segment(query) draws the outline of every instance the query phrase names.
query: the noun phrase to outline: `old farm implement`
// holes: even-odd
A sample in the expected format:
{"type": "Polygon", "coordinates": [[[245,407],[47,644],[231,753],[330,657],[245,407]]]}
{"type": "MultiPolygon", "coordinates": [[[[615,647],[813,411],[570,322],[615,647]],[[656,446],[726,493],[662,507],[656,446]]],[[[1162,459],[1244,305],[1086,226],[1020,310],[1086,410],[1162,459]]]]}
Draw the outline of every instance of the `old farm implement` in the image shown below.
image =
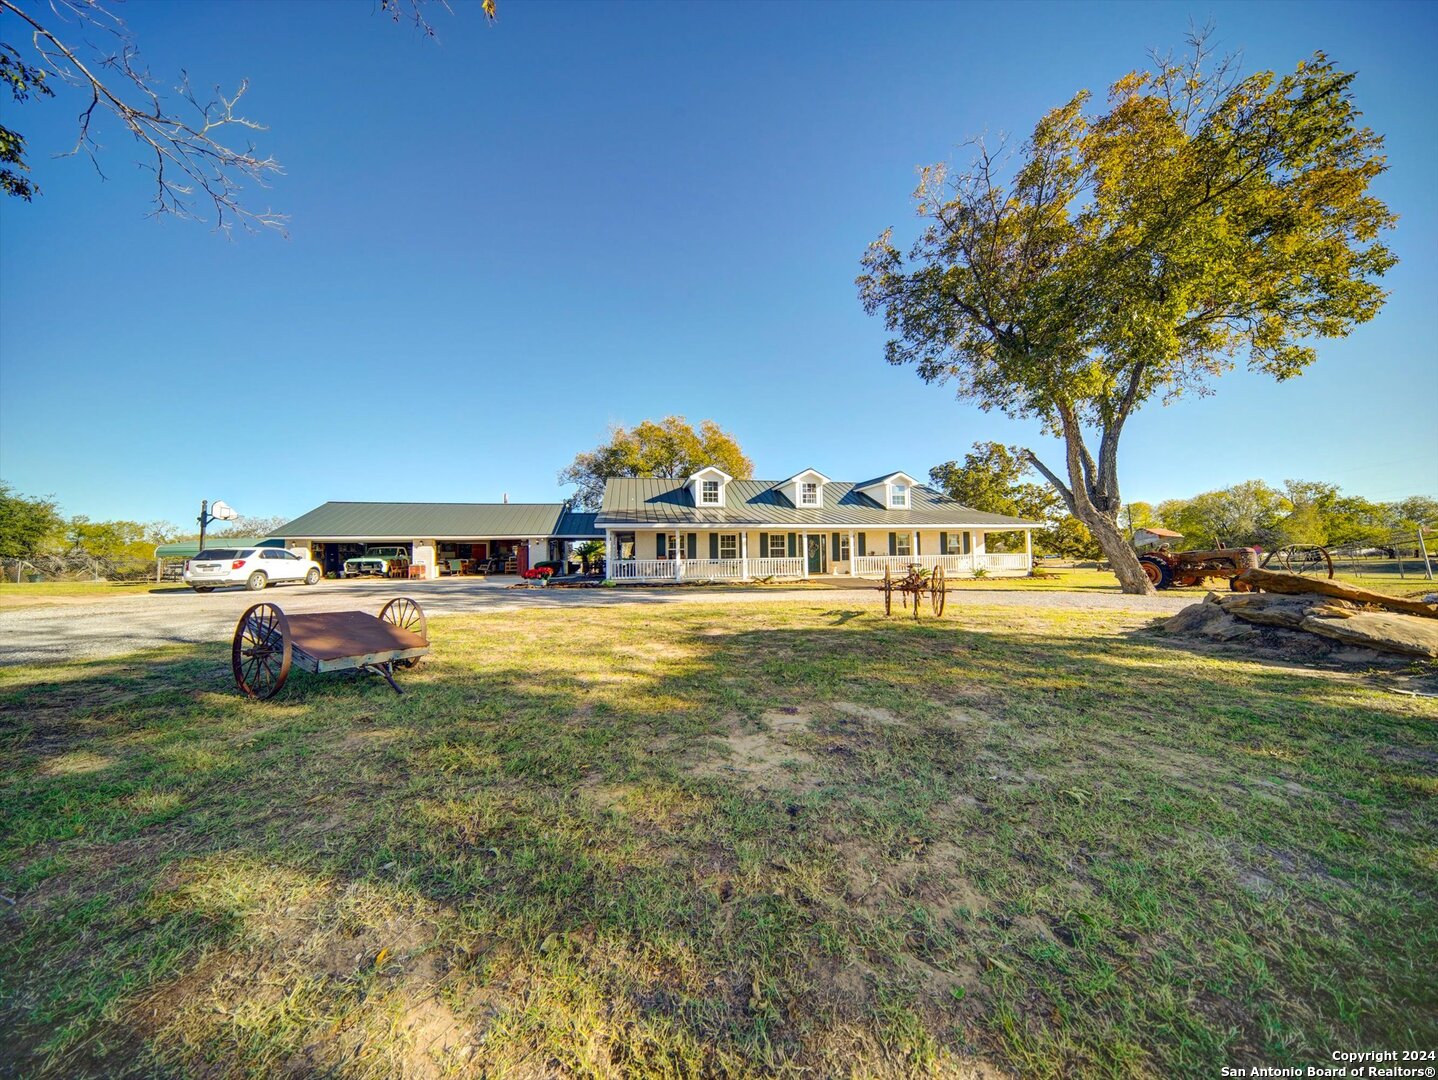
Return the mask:
{"type": "Polygon", "coordinates": [[[947,587],[943,567],[936,567],[930,572],[913,563],[903,578],[895,578],[890,568],[886,567],[883,582],[878,588],[883,592],[886,617],[891,614],[894,595],[898,593],[905,608],[910,606],[911,600],[915,621],[920,618],[919,610],[923,599],[927,594],[929,604],[935,617],[941,617],[945,607],[947,587]]]}
{"type": "Polygon", "coordinates": [[[309,672],[368,671],[381,675],[397,693],[402,692],[394,678],[394,668],[411,666],[429,651],[427,623],[420,605],[408,597],[389,601],[376,616],[357,611],[347,611],[286,615],[276,604],[262,603],[250,607],[237,623],[232,644],[232,666],[237,687],[250,698],[269,699],[282,688],[294,664],[309,672]]]}

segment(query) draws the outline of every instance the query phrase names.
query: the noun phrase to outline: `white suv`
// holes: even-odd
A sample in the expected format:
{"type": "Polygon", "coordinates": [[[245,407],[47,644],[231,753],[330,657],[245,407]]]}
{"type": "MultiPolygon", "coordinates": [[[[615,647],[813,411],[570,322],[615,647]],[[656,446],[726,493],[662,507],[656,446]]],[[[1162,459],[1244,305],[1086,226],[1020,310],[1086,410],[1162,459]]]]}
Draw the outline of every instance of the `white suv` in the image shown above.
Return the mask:
{"type": "Polygon", "coordinates": [[[207,548],[192,559],[186,561],[182,576],[183,581],[198,592],[209,592],[220,586],[242,584],[251,591],[258,591],[273,583],[292,582],[314,585],[324,576],[320,566],[300,552],[270,547],[255,548],[207,548]]]}

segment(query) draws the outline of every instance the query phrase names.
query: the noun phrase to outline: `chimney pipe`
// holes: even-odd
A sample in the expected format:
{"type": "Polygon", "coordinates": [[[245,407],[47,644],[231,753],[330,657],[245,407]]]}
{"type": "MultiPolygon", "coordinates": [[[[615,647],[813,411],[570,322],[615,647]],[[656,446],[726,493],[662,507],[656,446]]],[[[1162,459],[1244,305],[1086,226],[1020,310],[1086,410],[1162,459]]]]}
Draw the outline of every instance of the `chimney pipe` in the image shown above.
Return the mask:
{"type": "Polygon", "coordinates": [[[503,504],[508,504],[509,500],[508,492],[504,492],[502,498],[503,504]]]}

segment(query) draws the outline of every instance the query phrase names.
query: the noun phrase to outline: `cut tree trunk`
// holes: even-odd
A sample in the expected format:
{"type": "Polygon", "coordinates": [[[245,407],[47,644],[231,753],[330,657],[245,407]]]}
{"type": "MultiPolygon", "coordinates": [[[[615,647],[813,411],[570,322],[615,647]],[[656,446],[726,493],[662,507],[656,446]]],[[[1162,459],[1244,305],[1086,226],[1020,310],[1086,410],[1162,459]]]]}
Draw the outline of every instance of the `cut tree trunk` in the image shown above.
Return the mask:
{"type": "Polygon", "coordinates": [[[1235,579],[1267,592],[1293,594],[1318,594],[1369,606],[1375,606],[1394,611],[1431,618],[1438,618],[1438,604],[1394,597],[1344,584],[1333,580],[1250,568],[1235,579]]]}

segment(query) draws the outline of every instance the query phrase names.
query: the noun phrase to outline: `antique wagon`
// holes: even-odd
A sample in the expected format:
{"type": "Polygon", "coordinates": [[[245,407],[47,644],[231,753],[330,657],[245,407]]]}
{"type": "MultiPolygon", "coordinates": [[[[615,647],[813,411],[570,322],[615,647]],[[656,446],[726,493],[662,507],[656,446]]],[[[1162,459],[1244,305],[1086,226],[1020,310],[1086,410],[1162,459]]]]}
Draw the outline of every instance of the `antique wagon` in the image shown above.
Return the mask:
{"type": "Polygon", "coordinates": [[[232,642],[232,667],[237,687],[250,698],[269,699],[283,687],[293,665],[314,673],[341,671],[368,671],[381,675],[398,694],[402,692],[394,677],[395,667],[409,667],[429,651],[426,619],[418,602],[404,597],[387,602],[376,617],[360,611],[345,611],[286,615],[276,604],[262,603],[250,607],[237,623],[232,642]]]}

